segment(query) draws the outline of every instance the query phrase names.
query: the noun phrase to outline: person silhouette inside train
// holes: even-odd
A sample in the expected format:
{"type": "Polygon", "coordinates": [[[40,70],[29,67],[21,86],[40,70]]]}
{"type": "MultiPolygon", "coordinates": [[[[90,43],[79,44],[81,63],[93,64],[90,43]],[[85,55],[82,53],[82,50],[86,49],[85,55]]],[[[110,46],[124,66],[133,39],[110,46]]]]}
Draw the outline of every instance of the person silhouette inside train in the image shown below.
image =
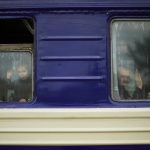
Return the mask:
{"type": "Polygon", "coordinates": [[[32,78],[30,74],[28,66],[25,64],[20,64],[22,65],[18,65],[17,68],[17,73],[18,79],[15,84],[15,99],[19,102],[27,102],[31,101],[32,95],[32,78]]]}
{"type": "Polygon", "coordinates": [[[134,73],[130,70],[129,69],[124,67],[120,67],[118,71],[118,82],[119,94],[121,99],[143,99],[143,87],[141,78],[138,72],[137,71],[134,73]]]}

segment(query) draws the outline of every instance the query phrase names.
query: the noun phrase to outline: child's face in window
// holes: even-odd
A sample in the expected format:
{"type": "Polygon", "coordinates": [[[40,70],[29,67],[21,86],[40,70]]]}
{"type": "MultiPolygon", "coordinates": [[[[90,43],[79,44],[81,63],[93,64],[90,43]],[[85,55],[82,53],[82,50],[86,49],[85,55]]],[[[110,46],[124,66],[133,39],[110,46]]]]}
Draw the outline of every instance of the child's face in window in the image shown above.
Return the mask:
{"type": "Polygon", "coordinates": [[[26,79],[28,76],[28,71],[26,67],[25,66],[22,66],[18,67],[17,71],[18,75],[21,79],[26,79]]]}

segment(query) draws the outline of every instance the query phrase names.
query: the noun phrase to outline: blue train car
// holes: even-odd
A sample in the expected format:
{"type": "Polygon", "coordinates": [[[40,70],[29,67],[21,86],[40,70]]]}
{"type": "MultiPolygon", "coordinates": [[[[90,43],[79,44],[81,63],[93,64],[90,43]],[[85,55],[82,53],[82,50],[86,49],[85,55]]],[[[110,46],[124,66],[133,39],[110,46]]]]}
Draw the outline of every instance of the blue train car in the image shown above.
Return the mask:
{"type": "Polygon", "coordinates": [[[13,148],[17,150],[21,148],[27,150],[66,150],[71,149],[75,150],[79,149],[96,150],[129,150],[133,149],[142,150],[150,150],[150,56],[150,2],[147,0],[126,1],[122,2],[118,0],[47,0],[40,1],[38,0],[33,1],[17,0],[12,1],[8,0],[4,1],[0,0],[0,5],[0,149],[8,149],[13,148]]]}

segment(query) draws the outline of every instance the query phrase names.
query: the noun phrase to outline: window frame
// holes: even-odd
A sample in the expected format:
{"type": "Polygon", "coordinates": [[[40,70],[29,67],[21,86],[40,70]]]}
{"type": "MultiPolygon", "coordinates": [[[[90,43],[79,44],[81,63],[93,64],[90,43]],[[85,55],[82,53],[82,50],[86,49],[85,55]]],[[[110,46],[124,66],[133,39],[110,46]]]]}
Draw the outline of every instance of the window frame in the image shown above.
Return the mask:
{"type": "MultiPolygon", "coordinates": [[[[121,99],[116,99],[114,95],[114,80],[113,82],[114,75],[113,70],[114,66],[113,62],[114,64],[113,53],[114,53],[113,48],[113,42],[112,37],[113,33],[111,32],[113,32],[112,25],[115,21],[149,21],[150,23],[150,18],[146,16],[141,16],[143,17],[139,16],[138,17],[136,16],[121,16],[119,17],[112,17],[109,23],[109,30],[110,44],[109,42],[110,48],[110,60],[111,58],[110,64],[111,62],[110,68],[111,72],[110,79],[111,89],[110,87],[111,93],[110,91],[112,101],[114,102],[125,103],[123,102],[128,103],[134,103],[138,102],[143,103],[150,102],[150,99],[123,99],[119,98],[121,99]]],[[[119,95],[119,90],[118,93],[119,95]]]]}
{"type": "MultiPolygon", "coordinates": [[[[15,107],[14,108],[18,107],[21,108],[25,106],[28,107],[28,104],[33,103],[36,99],[36,85],[35,87],[36,79],[36,70],[35,72],[36,66],[36,18],[35,20],[34,16],[29,15],[25,13],[23,13],[23,15],[19,13],[19,15],[16,11],[16,13],[9,14],[7,15],[3,15],[3,13],[0,13],[3,16],[0,16],[0,20],[19,20],[28,19],[32,20],[34,29],[33,40],[33,42],[31,43],[22,43],[24,44],[19,43],[1,44],[0,45],[31,45],[31,49],[33,50],[20,50],[24,52],[27,51],[28,51],[33,54],[31,56],[32,74],[31,73],[32,80],[32,98],[30,102],[18,102],[14,101],[10,102],[0,102],[1,106],[1,108],[6,108],[10,106],[14,104],[15,107]]],[[[7,52],[10,51],[12,52],[15,51],[15,52],[19,50],[9,50],[7,52]]],[[[2,50],[1,52],[5,52],[5,51],[2,50]]]]}

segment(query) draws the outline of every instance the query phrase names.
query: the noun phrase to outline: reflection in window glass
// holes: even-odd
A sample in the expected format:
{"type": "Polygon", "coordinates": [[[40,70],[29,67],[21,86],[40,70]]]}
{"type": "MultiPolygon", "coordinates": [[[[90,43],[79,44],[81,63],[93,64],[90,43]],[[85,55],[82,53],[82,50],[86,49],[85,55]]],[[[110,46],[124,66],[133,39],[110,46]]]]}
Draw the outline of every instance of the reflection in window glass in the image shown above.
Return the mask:
{"type": "Polygon", "coordinates": [[[32,99],[32,49],[31,44],[13,44],[9,45],[5,44],[1,44],[0,47],[0,101],[3,102],[30,102],[32,99]]]}
{"type": "Polygon", "coordinates": [[[112,60],[112,95],[114,100],[146,100],[150,99],[150,62],[149,64],[150,58],[150,20],[114,20],[111,25],[111,38],[112,60]]]}

